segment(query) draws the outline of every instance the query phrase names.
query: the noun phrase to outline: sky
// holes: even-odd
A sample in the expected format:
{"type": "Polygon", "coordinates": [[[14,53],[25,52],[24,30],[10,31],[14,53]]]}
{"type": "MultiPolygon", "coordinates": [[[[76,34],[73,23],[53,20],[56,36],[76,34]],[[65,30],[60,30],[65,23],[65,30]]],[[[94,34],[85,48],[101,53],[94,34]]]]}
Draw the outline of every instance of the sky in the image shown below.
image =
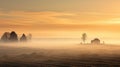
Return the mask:
{"type": "Polygon", "coordinates": [[[103,39],[110,39],[108,38],[119,39],[120,41],[120,31],[119,33],[120,27],[120,0],[0,0],[0,35],[7,31],[9,32],[12,31],[16,31],[20,36],[23,32],[24,33],[28,34],[29,33],[33,34],[33,37],[36,38],[81,38],[81,34],[86,32],[89,38],[93,38],[97,37],[103,39]]]}

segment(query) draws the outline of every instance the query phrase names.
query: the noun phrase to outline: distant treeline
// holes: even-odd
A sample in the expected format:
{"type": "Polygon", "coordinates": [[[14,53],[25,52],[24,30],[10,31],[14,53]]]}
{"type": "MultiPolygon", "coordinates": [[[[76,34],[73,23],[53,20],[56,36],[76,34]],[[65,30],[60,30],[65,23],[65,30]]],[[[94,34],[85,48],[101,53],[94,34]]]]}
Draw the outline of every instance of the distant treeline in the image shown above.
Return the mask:
{"type": "Polygon", "coordinates": [[[19,38],[17,33],[14,31],[10,32],[5,32],[2,36],[0,40],[2,42],[16,42],[20,41],[21,42],[25,42],[29,40],[31,40],[32,36],[32,34],[28,34],[27,36],[23,33],[21,37],[19,38]]]}

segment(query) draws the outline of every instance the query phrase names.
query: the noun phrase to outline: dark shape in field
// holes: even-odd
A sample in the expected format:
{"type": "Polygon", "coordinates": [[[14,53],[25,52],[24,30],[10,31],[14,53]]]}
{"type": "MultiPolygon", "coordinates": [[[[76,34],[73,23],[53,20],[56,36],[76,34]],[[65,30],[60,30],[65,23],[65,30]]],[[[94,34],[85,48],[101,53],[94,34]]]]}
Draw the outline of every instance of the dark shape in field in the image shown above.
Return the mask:
{"type": "Polygon", "coordinates": [[[96,38],[93,40],[91,40],[91,44],[100,44],[100,39],[96,38]]]}
{"type": "Polygon", "coordinates": [[[1,41],[4,42],[8,42],[10,37],[10,33],[9,32],[5,32],[1,38],[1,41]]]}
{"type": "Polygon", "coordinates": [[[10,34],[10,38],[9,38],[11,42],[17,42],[18,41],[18,37],[16,33],[17,32],[12,31],[10,34]]]}
{"type": "Polygon", "coordinates": [[[22,42],[24,42],[28,40],[31,40],[32,38],[32,34],[29,34],[27,37],[24,33],[20,38],[19,40],[18,37],[18,36],[15,31],[10,32],[12,33],[6,32],[2,35],[2,36],[0,40],[2,42],[18,42],[18,40],[22,42]]]}
{"type": "Polygon", "coordinates": [[[27,41],[27,38],[25,34],[24,33],[20,39],[21,42],[23,42],[27,41]]]}

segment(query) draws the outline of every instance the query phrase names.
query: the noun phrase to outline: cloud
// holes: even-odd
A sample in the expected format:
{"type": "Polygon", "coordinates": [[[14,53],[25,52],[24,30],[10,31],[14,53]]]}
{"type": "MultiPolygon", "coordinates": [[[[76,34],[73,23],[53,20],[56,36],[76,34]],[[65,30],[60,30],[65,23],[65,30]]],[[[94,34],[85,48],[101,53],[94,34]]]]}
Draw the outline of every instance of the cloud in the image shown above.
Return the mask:
{"type": "MultiPolygon", "coordinates": [[[[34,25],[32,24],[46,24],[44,23],[51,24],[77,24],[90,23],[94,23],[94,21],[100,21],[109,20],[114,18],[118,18],[120,15],[118,14],[107,13],[91,12],[76,12],[78,13],[72,12],[52,12],[48,11],[44,12],[46,11],[42,12],[38,12],[22,11],[18,11],[2,12],[1,10],[0,15],[0,19],[7,21],[7,20],[12,24],[24,24],[22,23],[30,25],[28,24],[30,24],[34,25]]],[[[98,22],[97,24],[99,24],[98,22]]]]}
{"type": "MultiPolygon", "coordinates": [[[[96,29],[102,30],[102,28],[106,27],[104,26],[99,26],[102,25],[106,25],[109,23],[107,22],[108,23],[104,22],[110,20],[114,18],[118,18],[120,16],[115,14],[110,13],[106,13],[92,12],[76,12],[78,13],[70,12],[53,12],[49,11],[39,12],[21,11],[14,11],[6,12],[0,11],[0,27],[5,29],[7,28],[12,29],[27,30],[31,30],[29,29],[38,31],[41,30],[68,30],[68,31],[73,30],[98,30],[96,29]],[[97,27],[102,27],[100,28],[97,27]]],[[[108,28],[106,29],[107,31],[108,29],[108,28]]],[[[109,30],[110,29],[112,28],[109,28],[109,30]]],[[[111,27],[113,26],[109,26],[111,27]]]]}
{"type": "MultiPolygon", "coordinates": [[[[52,12],[31,12],[17,11],[13,11],[6,14],[4,13],[0,13],[1,18],[2,17],[5,19],[16,21],[16,19],[19,23],[20,21],[20,24],[25,23],[33,24],[42,23],[65,23],[63,21],[67,20],[68,19],[61,18],[57,18],[57,16],[72,16],[72,14],[66,13],[52,12]],[[3,17],[8,17],[10,18],[5,18],[3,17]],[[12,18],[13,17],[15,18],[12,18]]],[[[13,23],[15,22],[10,22],[13,23]]]]}

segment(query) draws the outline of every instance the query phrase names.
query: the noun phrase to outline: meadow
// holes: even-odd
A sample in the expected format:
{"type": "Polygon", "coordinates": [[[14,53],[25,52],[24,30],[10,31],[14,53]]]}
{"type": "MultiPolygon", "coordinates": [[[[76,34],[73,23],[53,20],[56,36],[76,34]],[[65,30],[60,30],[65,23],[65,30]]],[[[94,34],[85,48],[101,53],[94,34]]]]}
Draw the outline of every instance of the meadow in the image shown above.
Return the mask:
{"type": "Polygon", "coordinates": [[[84,44],[70,44],[52,43],[31,42],[27,43],[0,43],[0,67],[120,67],[120,46],[118,45],[102,45],[84,44]]]}

